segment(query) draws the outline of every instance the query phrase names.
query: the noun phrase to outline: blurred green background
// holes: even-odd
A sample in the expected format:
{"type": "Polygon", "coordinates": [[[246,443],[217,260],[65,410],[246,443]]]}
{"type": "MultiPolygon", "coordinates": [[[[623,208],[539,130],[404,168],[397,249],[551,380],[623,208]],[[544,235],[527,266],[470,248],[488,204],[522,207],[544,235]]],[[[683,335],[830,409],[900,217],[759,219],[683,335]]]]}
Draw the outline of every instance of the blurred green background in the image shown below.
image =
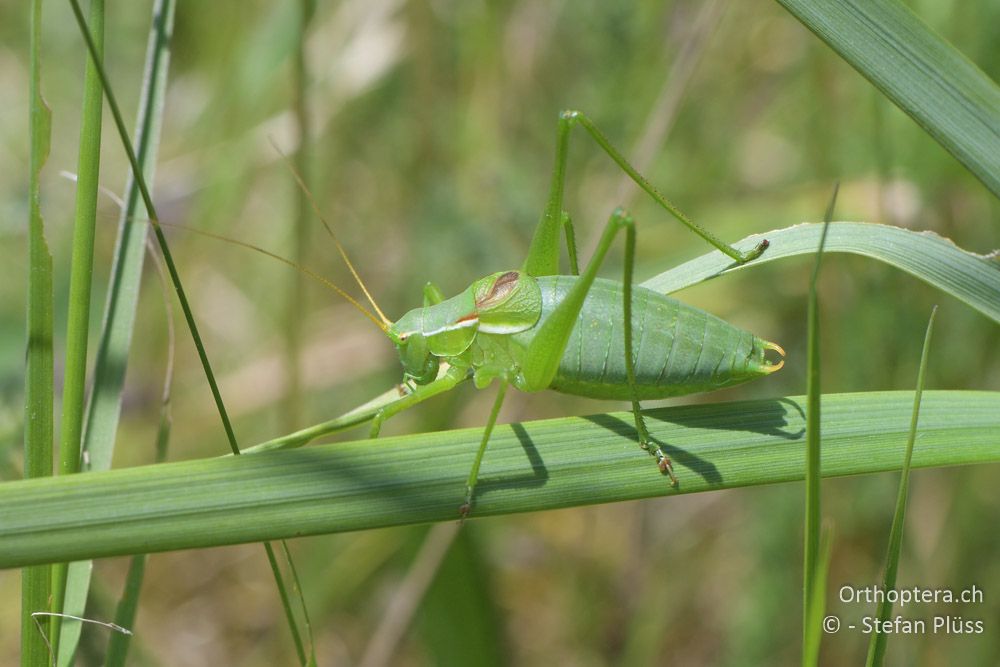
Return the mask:
{"type": "MultiPolygon", "coordinates": [[[[842,184],[835,219],[880,222],[937,232],[976,253],[997,249],[1000,205],[972,175],[774,2],[490,2],[350,0],[318,5],[308,38],[311,187],[381,306],[392,319],[419,303],[426,279],[453,294],[484,273],[520,266],[548,190],[558,110],[580,108],[685,212],[727,241],[821,217],[835,180],[842,184]]],[[[392,664],[778,664],[795,662],[800,649],[802,486],[794,484],[469,522],[444,562],[392,664]]],[[[183,3],[179,8],[155,192],[162,219],[230,236],[292,256],[296,184],[268,140],[295,150],[291,73],[297,11],[296,3],[183,3]]],[[[169,237],[243,446],[334,416],[400,381],[393,348],[370,323],[326,290],[307,282],[295,323],[303,330],[303,402],[292,416],[284,399],[288,374],[283,350],[296,275],[281,264],[231,245],[171,229],[169,237]]],[[[860,257],[829,256],[821,278],[823,386],[827,392],[912,389],[929,308],[940,303],[927,388],[1000,389],[1000,336],[995,323],[907,276],[860,257]]],[[[133,645],[132,664],[292,664],[295,655],[261,548],[248,546],[151,556],[133,645]]],[[[1000,661],[997,465],[914,472],[899,584],[957,588],[975,584],[986,592],[983,605],[923,606],[902,613],[987,619],[986,633],[976,636],[922,635],[890,639],[888,664],[995,664],[1000,661]]],[[[0,166],[0,358],[0,479],[20,477],[27,213],[27,2],[0,6],[0,138],[6,158],[0,166]]],[[[302,539],[292,542],[323,665],[359,660],[410,566],[426,527],[302,539]]],[[[812,261],[801,259],[766,266],[684,291],[680,297],[784,346],[789,354],[783,372],[746,386],[682,400],[709,401],[801,394],[805,389],[805,298],[812,261]]],[[[57,337],[64,331],[74,184],[59,172],[75,170],[84,49],[67,4],[48,2],[43,23],[43,92],[53,110],[52,152],[43,174],[43,210],[56,267],[57,337]]],[[[623,188],[623,176],[582,132],[571,143],[566,208],[573,214],[584,259],[613,207],[627,202],[639,223],[640,281],[710,249],[649,201],[623,188]]],[[[898,476],[826,480],[823,512],[834,527],[829,611],[859,618],[875,607],[837,602],[840,585],[867,586],[879,579],[898,476]]],[[[150,270],[138,316],[115,466],[151,462],[167,343],[161,287],[150,270]]],[[[171,460],[222,455],[228,448],[189,336],[178,328],[171,460]]],[[[909,5],[995,80],[1000,79],[1000,4],[923,0],[909,5]]],[[[128,120],[135,113],[149,18],[147,4],[118,3],[108,13],[106,63],[128,120]]],[[[494,394],[466,386],[389,421],[383,434],[483,425],[494,394]]],[[[512,393],[499,418],[505,422],[623,408],[621,404],[512,393]]],[[[0,663],[13,663],[18,650],[18,571],[0,571],[0,663]]],[[[108,197],[101,203],[93,327],[99,329],[118,208],[108,197]]],[[[124,575],[125,558],[97,562],[92,618],[109,618],[124,575]]],[[[317,222],[310,229],[307,265],[354,291],[332,244],[317,222]]],[[[863,660],[868,637],[845,630],[824,639],[823,662],[834,665],[863,660]]],[[[112,126],[106,123],[101,183],[120,193],[127,167],[112,126]]],[[[85,630],[81,664],[98,664],[106,635],[85,630]]],[[[617,275],[621,252],[614,252],[605,275],[617,275]]]]}

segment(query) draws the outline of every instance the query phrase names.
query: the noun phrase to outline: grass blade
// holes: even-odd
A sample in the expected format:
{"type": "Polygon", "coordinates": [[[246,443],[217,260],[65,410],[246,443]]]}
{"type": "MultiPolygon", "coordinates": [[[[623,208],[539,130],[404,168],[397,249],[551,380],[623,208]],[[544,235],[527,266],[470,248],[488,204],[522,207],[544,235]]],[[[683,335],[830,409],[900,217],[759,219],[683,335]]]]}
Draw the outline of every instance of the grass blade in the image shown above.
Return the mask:
{"type": "MultiPolygon", "coordinates": [[[[147,226],[133,225],[129,221],[146,217],[134,174],[129,174],[125,189],[125,205],[120,216],[117,243],[95,367],[94,388],[88,408],[84,442],[91,470],[107,470],[110,466],[121,407],[121,397],[139,294],[139,288],[146,250],[147,226]]],[[[139,110],[136,121],[136,141],[137,157],[145,181],[151,182],[154,176],[169,64],[175,5],[174,0],[157,0],[153,6],[139,110]]]]}
{"type": "MultiPolygon", "coordinates": [[[[849,253],[873,258],[903,271],[957,298],[1000,324],[1000,262],[996,253],[981,255],[966,251],[932,232],[915,232],[892,226],[857,222],[832,222],[830,226],[824,253],[849,253]]],[[[765,237],[771,245],[762,256],[744,265],[736,265],[727,257],[715,250],[647,280],[641,285],[665,293],[671,293],[715,277],[791,256],[814,254],[823,228],[822,223],[806,223],[786,228],[749,236],[733,245],[742,250],[753,248],[765,237]]]]}
{"type": "MultiPolygon", "coordinates": [[[[285,332],[285,358],[288,375],[283,414],[287,430],[301,426],[303,409],[301,367],[300,361],[302,346],[302,315],[305,310],[305,278],[298,270],[290,276],[290,283],[285,332]]],[[[308,28],[315,11],[315,0],[300,0],[296,38],[296,47],[293,53],[293,108],[298,138],[298,146],[294,157],[297,172],[303,183],[308,183],[311,170],[308,149],[311,141],[307,99],[308,77],[305,48],[308,28]]],[[[291,576],[292,590],[302,614],[303,626],[309,645],[309,656],[306,655],[302,634],[299,630],[291,600],[271,545],[265,545],[269,562],[275,577],[279,595],[300,664],[315,665],[317,661],[309,615],[292,557],[286,543],[281,541],[281,555],[291,576]]],[[[305,188],[298,188],[295,200],[294,224],[295,242],[294,262],[301,267],[308,263],[310,208],[305,188]]]]}
{"type": "Polygon", "coordinates": [[[239,448],[203,343],[165,237],[158,223],[159,219],[139,163],[127,133],[117,100],[110,86],[106,73],[99,61],[99,55],[90,35],[77,0],[70,0],[74,14],[96,70],[100,76],[114,122],[134,175],[139,192],[146,209],[171,279],[175,291],[197,351],[221,418],[230,448],[235,454],[239,454],[239,448]]]}
{"type": "MultiPolygon", "coordinates": [[[[30,26],[31,33],[29,92],[30,101],[29,120],[30,159],[29,176],[29,267],[27,305],[27,338],[24,434],[25,449],[24,458],[25,477],[31,479],[51,476],[53,461],[53,325],[53,295],[52,258],[46,241],[40,207],[40,173],[49,153],[51,115],[40,91],[41,32],[42,0],[32,0],[30,26]]],[[[21,601],[21,665],[26,666],[48,665],[50,657],[45,635],[49,632],[50,622],[43,620],[36,625],[32,612],[48,611],[51,588],[51,568],[45,564],[23,569],[21,601]]]]}
{"type": "MultiPolygon", "coordinates": [[[[167,329],[167,359],[161,396],[160,417],[157,432],[155,451],[155,463],[165,462],[172,425],[171,400],[174,373],[175,335],[173,323],[173,313],[165,270],[152,248],[152,243],[148,242],[164,300],[167,329]]],[[[132,557],[126,576],[124,587],[115,611],[115,624],[120,627],[133,628],[138,610],[138,603],[145,572],[147,554],[137,554],[132,557]]],[[[131,633],[112,633],[109,638],[105,664],[109,667],[124,667],[131,641],[131,633]]],[[[93,561],[86,561],[89,565],[93,561]]]]}
{"type": "MultiPolygon", "coordinates": [[[[100,80],[94,69],[92,60],[88,59],[85,67],[84,84],[83,115],[81,125],[79,158],[76,182],[76,205],[73,236],[67,330],[66,369],[63,393],[60,448],[60,474],[70,474],[79,471],[85,386],[95,227],[100,168],[101,123],[103,95],[100,80]]],[[[104,0],[93,0],[88,24],[98,49],[103,53],[104,23],[104,0]]]]}
{"type": "MultiPolygon", "coordinates": [[[[275,574],[275,581],[277,585],[279,597],[290,629],[297,656],[300,664],[304,666],[307,662],[303,641],[296,622],[288,591],[284,582],[284,578],[278,575],[281,571],[274,549],[269,543],[265,543],[265,551],[270,567],[275,574]]],[[[290,555],[282,540],[283,554],[286,558],[286,562],[290,562],[290,555]]]]}
{"type": "Polygon", "coordinates": [[[816,664],[810,661],[810,653],[814,646],[817,661],[819,641],[816,635],[818,629],[811,624],[812,618],[822,607],[815,598],[821,578],[819,570],[821,505],[821,436],[820,429],[821,413],[820,338],[818,289],[817,285],[824,248],[839,189],[838,183],[834,189],[824,217],[825,221],[816,254],[809,290],[807,316],[807,397],[805,491],[803,594],[803,665],[816,664]]]}
{"type": "MultiPolygon", "coordinates": [[[[290,274],[285,325],[285,357],[288,376],[283,411],[286,431],[300,427],[302,422],[302,380],[301,376],[302,316],[305,311],[305,279],[301,272],[290,274]]],[[[309,75],[306,60],[306,35],[315,10],[315,0],[300,0],[298,4],[299,13],[296,37],[296,47],[293,53],[293,99],[292,103],[298,143],[294,156],[296,170],[306,185],[310,182],[311,168],[309,150],[311,142],[307,95],[309,75]]],[[[294,202],[294,262],[299,266],[308,265],[311,222],[311,211],[305,191],[299,187],[294,202]]]]}
{"type": "MultiPolygon", "coordinates": [[[[935,315],[936,305],[930,316],[925,335],[914,398],[910,427],[901,474],[900,481],[887,552],[885,573],[883,581],[883,590],[888,591],[895,588],[899,562],[908,493],[909,477],[916,434],[935,315]]],[[[883,664],[885,655],[887,638],[883,632],[873,632],[870,640],[867,661],[869,667],[883,664]]],[[[878,605],[877,616],[880,621],[887,621],[894,605],[886,598],[878,605]]]]}
{"type": "MultiPolygon", "coordinates": [[[[68,305],[66,349],[59,456],[59,474],[75,474],[80,470],[85,395],[96,217],[99,181],[103,94],[100,78],[97,74],[92,59],[87,59],[85,64],[82,112],[76,185],[76,195],[68,305]]],[[[104,39],[104,0],[91,0],[88,27],[99,55],[103,59],[104,39]]],[[[63,612],[66,593],[68,563],[59,563],[53,566],[52,606],[53,612],[63,612]]],[[[62,615],[58,613],[51,617],[53,651],[58,655],[61,642],[62,615]]],[[[65,612],[72,617],[81,616],[84,609],[80,606],[65,612]]],[[[86,576],[89,577],[90,564],[86,564],[86,576]]],[[[85,603],[85,594],[79,601],[85,603]]],[[[80,622],[72,620],[78,627],[80,622]]]]}
{"type": "MultiPolygon", "coordinates": [[[[100,54],[88,30],[77,0],[70,0],[71,7],[90,55],[90,59],[101,81],[113,119],[150,221],[187,325],[194,343],[232,452],[239,456],[240,451],[233,428],[188,300],[167,242],[159,223],[159,219],[140,165],[128,136],[119,106],[100,60],[100,54]]],[[[265,541],[264,546],[281,596],[284,600],[285,590],[280,571],[276,566],[276,559],[271,545],[265,541]]],[[[297,629],[293,626],[292,630],[300,656],[304,655],[301,646],[297,629]]]]}
{"type": "Polygon", "coordinates": [[[995,194],[1000,198],[1000,88],[981,70],[948,42],[934,32],[899,0],[777,0],[791,13],[908,115],[961,162],[995,194]]]}
{"type": "MultiPolygon", "coordinates": [[[[145,572],[147,554],[139,554],[132,557],[126,576],[122,596],[117,607],[114,622],[116,626],[128,629],[133,628],[136,614],[138,609],[138,601],[145,572]]],[[[104,665],[108,667],[118,667],[124,665],[131,639],[131,633],[119,633],[110,634],[104,665]]]]}
{"type": "Polygon", "coordinates": [[[821,533],[819,542],[815,567],[811,580],[808,585],[813,592],[808,605],[804,613],[804,620],[803,665],[819,665],[819,660],[821,641],[823,634],[822,622],[826,605],[826,591],[832,542],[832,530],[829,526],[825,526],[821,533]]]}
{"type": "MultiPolygon", "coordinates": [[[[88,406],[82,447],[88,456],[87,470],[106,470],[110,468],[120,414],[124,380],[135,320],[146,248],[147,226],[128,224],[135,216],[144,216],[135,177],[131,173],[125,187],[125,205],[120,216],[117,241],[95,365],[93,388],[88,406]]],[[[175,4],[174,0],[157,0],[153,6],[136,128],[137,157],[147,181],[153,181],[169,66],[175,4]]],[[[90,582],[92,565],[88,562],[70,564],[66,587],[67,594],[66,613],[83,617],[90,582]]],[[[58,665],[71,665],[82,629],[80,622],[63,620],[59,641],[58,665]]],[[[111,634],[111,642],[128,642],[128,636],[111,634]]],[[[129,623],[119,623],[130,628],[129,623]]]]}
{"type": "MultiPolygon", "coordinates": [[[[0,567],[256,541],[396,525],[455,520],[482,428],[382,438],[377,447],[365,440],[244,456],[171,463],[49,479],[14,481],[0,486],[0,505],[8,509],[0,526],[0,567]],[[406,451],[406,457],[386,454],[406,451]]],[[[797,397],[673,407],[646,411],[651,436],[668,444],[682,483],[675,492],[650,466],[636,446],[630,412],[497,425],[483,466],[478,517],[791,481],[803,479],[805,398],[797,397]]],[[[824,476],[842,476],[898,469],[903,453],[907,420],[912,408],[912,392],[866,392],[823,396],[824,476]]],[[[927,391],[922,402],[921,448],[913,453],[913,466],[926,467],[1000,461],[1000,392],[927,391]]]]}

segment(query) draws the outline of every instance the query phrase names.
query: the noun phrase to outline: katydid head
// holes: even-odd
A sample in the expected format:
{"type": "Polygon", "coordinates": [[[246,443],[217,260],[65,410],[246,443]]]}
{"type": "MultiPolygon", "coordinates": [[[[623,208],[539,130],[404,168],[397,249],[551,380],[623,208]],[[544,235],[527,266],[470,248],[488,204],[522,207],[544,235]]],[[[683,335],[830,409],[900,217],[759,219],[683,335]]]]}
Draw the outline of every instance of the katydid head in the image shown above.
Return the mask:
{"type": "Polygon", "coordinates": [[[408,335],[401,335],[394,339],[404,372],[404,378],[410,380],[419,385],[425,385],[436,379],[440,365],[439,357],[431,353],[428,340],[421,332],[415,332],[408,335]]]}
{"type": "Polygon", "coordinates": [[[440,358],[453,365],[468,352],[479,333],[508,335],[524,331],[535,325],[541,314],[541,292],[535,279],[520,271],[504,271],[489,275],[475,281],[456,296],[446,299],[427,299],[425,290],[425,305],[408,312],[395,322],[388,325],[387,335],[397,347],[406,377],[420,384],[435,380],[440,358]]]}
{"type": "Polygon", "coordinates": [[[386,333],[396,347],[407,379],[419,384],[426,384],[436,379],[441,359],[457,357],[465,352],[471,345],[477,333],[479,321],[473,306],[473,288],[471,287],[454,297],[435,304],[413,309],[388,326],[386,333]]]}

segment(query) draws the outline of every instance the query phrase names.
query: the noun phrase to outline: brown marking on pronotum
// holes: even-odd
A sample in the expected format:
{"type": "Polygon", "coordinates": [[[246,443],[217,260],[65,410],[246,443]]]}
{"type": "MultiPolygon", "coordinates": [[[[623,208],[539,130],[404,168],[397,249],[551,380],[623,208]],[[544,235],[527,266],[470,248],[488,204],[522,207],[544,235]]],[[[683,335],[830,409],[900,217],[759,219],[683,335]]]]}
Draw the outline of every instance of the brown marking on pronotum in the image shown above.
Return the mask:
{"type": "Polygon", "coordinates": [[[477,308],[482,308],[504,299],[513,291],[519,279],[519,273],[516,271],[508,271],[498,277],[492,286],[489,293],[482,298],[476,301],[477,308]]]}

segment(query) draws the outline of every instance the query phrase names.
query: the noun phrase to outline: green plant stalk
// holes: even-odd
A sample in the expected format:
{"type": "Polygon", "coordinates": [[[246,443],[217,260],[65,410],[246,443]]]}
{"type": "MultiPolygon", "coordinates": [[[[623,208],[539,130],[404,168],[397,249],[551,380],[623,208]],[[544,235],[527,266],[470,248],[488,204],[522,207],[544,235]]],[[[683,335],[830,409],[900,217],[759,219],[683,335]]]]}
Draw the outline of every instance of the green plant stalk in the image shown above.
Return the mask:
{"type": "MultiPolygon", "coordinates": [[[[133,225],[132,220],[145,217],[134,175],[130,173],[125,186],[125,205],[120,216],[117,242],[94,373],[94,385],[88,411],[84,436],[84,447],[89,459],[88,469],[103,470],[110,468],[114,442],[120,414],[122,391],[133,329],[147,242],[147,226],[133,225]]],[[[152,9],[152,21],[147,48],[144,75],[136,124],[136,146],[145,181],[150,183],[154,174],[158,141],[170,56],[169,46],[173,28],[175,0],[156,0],[152,9]]]]}
{"type": "Polygon", "coordinates": [[[814,588],[819,547],[819,525],[821,518],[820,498],[821,480],[820,439],[821,399],[820,390],[819,327],[818,307],[815,283],[819,262],[818,254],[808,301],[807,364],[807,399],[805,496],[803,590],[803,621],[804,645],[803,665],[808,664],[805,653],[808,643],[807,639],[812,631],[808,624],[814,603],[814,588]]]}
{"type": "MultiPolygon", "coordinates": [[[[300,368],[302,341],[301,321],[305,306],[305,294],[304,277],[301,272],[295,272],[291,277],[285,336],[287,380],[284,415],[287,429],[297,428],[302,422],[302,384],[300,368]]],[[[293,53],[293,106],[298,135],[298,148],[294,157],[297,173],[304,184],[309,183],[310,165],[309,157],[310,131],[307,99],[308,77],[305,54],[306,35],[314,12],[313,0],[300,0],[296,47],[293,53]]],[[[275,574],[279,595],[300,664],[316,664],[315,648],[306,606],[296,577],[293,581],[306,623],[305,630],[309,637],[310,653],[307,657],[290,598],[282,579],[277,576],[280,570],[273,548],[268,544],[267,553],[272,570],[275,574]]],[[[310,209],[304,186],[296,189],[294,220],[295,242],[294,261],[300,266],[306,265],[308,260],[310,209]]],[[[295,576],[295,566],[286,544],[282,542],[282,554],[291,573],[295,576]]]]}
{"type": "MultiPolygon", "coordinates": [[[[155,446],[155,463],[165,462],[172,425],[171,400],[173,380],[175,340],[173,321],[173,312],[170,304],[168,283],[161,263],[153,253],[151,257],[156,268],[164,300],[168,337],[168,351],[161,400],[160,415],[155,446]]],[[[116,607],[114,624],[127,629],[134,627],[145,570],[147,554],[137,554],[131,558],[122,594],[116,607]]],[[[106,667],[125,667],[132,634],[120,632],[110,633],[105,661],[106,667]]],[[[72,654],[75,650],[75,643],[72,651],[66,653],[66,665],[71,664],[72,654]]]]}
{"type": "MultiPolygon", "coordinates": [[[[306,633],[309,640],[309,655],[305,656],[300,653],[300,662],[309,667],[316,667],[318,662],[315,650],[315,644],[310,617],[308,611],[308,607],[305,603],[301,582],[291,553],[285,540],[280,540],[282,555],[289,568],[293,589],[300,604],[306,633]]],[[[289,617],[288,622],[296,641],[301,643],[296,623],[292,615],[290,604],[286,612],[289,617]]]]}
{"type": "MultiPolygon", "coordinates": [[[[29,186],[29,220],[28,243],[29,267],[27,299],[27,339],[26,362],[24,458],[25,478],[33,479],[51,476],[53,463],[53,402],[54,398],[53,321],[53,274],[52,259],[45,237],[40,205],[40,174],[49,153],[51,114],[41,95],[40,82],[42,0],[33,0],[30,17],[29,135],[30,147],[29,186]]],[[[21,665],[25,667],[48,666],[50,657],[45,634],[49,632],[50,624],[44,617],[37,625],[31,615],[35,611],[49,611],[51,584],[51,569],[47,564],[24,568],[22,573],[21,612],[21,665]]]]}
{"type": "MultiPolygon", "coordinates": [[[[77,0],[69,0],[96,71],[100,78],[114,122],[131,167],[136,183],[145,206],[167,269],[208,382],[233,455],[239,455],[240,451],[231,422],[193,315],[165,237],[159,222],[159,218],[128,135],[120,109],[100,60],[99,53],[88,30],[77,0]]],[[[280,594],[284,595],[284,586],[279,569],[271,567],[280,594]]],[[[271,545],[265,541],[264,546],[269,561],[273,564],[276,560],[271,545]]],[[[293,628],[293,634],[298,632],[293,628]]]]}
{"type": "MultiPolygon", "coordinates": [[[[91,58],[85,65],[75,210],[69,291],[66,348],[59,457],[59,474],[73,474],[79,472],[86,386],[87,358],[97,201],[100,176],[100,158],[103,91],[91,58]]],[[[91,0],[88,27],[96,48],[98,58],[103,58],[104,34],[104,0],[91,0]]],[[[66,589],[68,563],[58,563],[53,566],[52,609],[56,612],[63,612],[66,589]]],[[[51,619],[53,652],[57,654],[62,620],[59,615],[51,619]]]]}
{"type": "MultiPolygon", "coordinates": [[[[937,309],[936,305],[932,311],[927,325],[915,391],[909,431],[899,485],[897,498],[887,551],[885,572],[883,582],[883,590],[888,591],[895,588],[899,563],[908,492],[909,478],[923,391],[935,316],[937,309]]],[[[887,639],[883,632],[872,633],[866,664],[870,667],[883,664],[885,655],[887,639]]],[[[893,608],[892,602],[884,600],[878,605],[877,616],[882,622],[888,620],[893,608]]]]}
{"type": "Polygon", "coordinates": [[[1000,198],[1000,88],[981,70],[948,42],[933,31],[905,5],[897,0],[777,0],[792,14],[876,87],[964,165],[996,195],[1000,198]]]}
{"type": "MultiPolygon", "coordinates": [[[[288,380],[284,403],[283,417],[287,430],[299,428],[302,422],[302,384],[300,367],[302,343],[302,318],[305,308],[305,280],[300,271],[290,275],[289,293],[287,301],[285,340],[286,371],[288,380]]],[[[309,184],[311,169],[309,155],[311,136],[308,112],[308,73],[305,54],[306,35],[314,12],[313,0],[299,0],[299,16],[296,47],[293,53],[293,108],[298,138],[298,148],[294,156],[296,168],[304,183],[309,184]]],[[[305,266],[308,262],[310,219],[310,209],[306,194],[302,188],[296,188],[294,218],[294,262],[300,266],[305,266]]]]}
{"type": "Polygon", "coordinates": [[[822,621],[826,604],[826,586],[828,578],[829,565],[832,543],[832,530],[828,524],[822,530],[819,544],[815,574],[811,587],[814,592],[810,601],[810,606],[806,611],[806,616],[802,665],[811,667],[819,665],[819,660],[821,641],[823,635],[822,621]]]}
{"type": "MultiPolygon", "coordinates": [[[[17,481],[0,485],[0,504],[6,511],[0,526],[0,567],[258,541],[398,525],[457,520],[467,477],[483,432],[480,428],[382,438],[374,445],[369,439],[290,450],[147,466],[46,479],[17,481]]],[[[483,464],[476,509],[470,520],[496,515],[802,480],[804,467],[805,398],[797,397],[672,407],[645,411],[650,436],[668,444],[681,483],[675,491],[649,464],[648,456],[636,447],[634,423],[629,412],[566,418],[496,426],[483,464]]],[[[897,470],[903,457],[907,420],[912,408],[912,391],[824,395],[822,417],[824,476],[840,476],[897,470]]],[[[912,454],[915,468],[1000,461],[1000,392],[926,391],[921,408],[921,448],[912,454]]]]}
{"type": "Polygon", "coordinates": [[[239,454],[239,449],[235,435],[207,354],[165,237],[159,224],[159,218],[134,151],[128,139],[128,133],[117,102],[102,65],[99,61],[99,53],[87,29],[78,0],[70,0],[73,11],[89,51],[91,59],[100,77],[111,113],[145,207],[175,291],[202,365],[227,436],[228,442],[233,454],[239,454]]]}
{"type": "MultiPolygon", "coordinates": [[[[130,173],[124,191],[125,205],[121,213],[114,259],[94,370],[94,377],[83,437],[83,448],[87,455],[85,470],[106,470],[110,468],[121,408],[122,392],[134,325],[147,242],[147,227],[129,224],[142,209],[134,175],[130,173]]],[[[169,51],[175,3],[171,0],[156,0],[153,6],[136,127],[137,155],[147,182],[153,178],[169,63],[169,51]]],[[[92,568],[90,561],[70,563],[68,571],[64,612],[80,617],[84,616],[92,568]]],[[[82,626],[79,621],[63,618],[57,660],[59,667],[72,665],[82,626]]],[[[113,633],[111,642],[128,636],[113,633]]]]}
{"type": "MultiPolygon", "coordinates": [[[[276,578],[280,601],[292,634],[293,642],[300,665],[305,665],[307,660],[302,639],[295,618],[288,591],[284,583],[284,577],[276,578]]],[[[280,572],[280,565],[274,550],[268,543],[266,553],[272,572],[280,572]]],[[[285,555],[288,555],[286,550],[285,555]]]]}
{"type": "Polygon", "coordinates": [[[834,188],[826,213],[824,225],[815,257],[808,298],[807,319],[807,400],[804,541],[803,594],[803,665],[809,665],[809,653],[814,643],[818,659],[818,638],[814,640],[816,629],[810,626],[816,603],[816,586],[820,584],[819,571],[821,504],[821,372],[818,280],[824,248],[839,189],[838,183],[834,188]]]}
{"type": "MultiPolygon", "coordinates": [[[[114,624],[127,629],[133,629],[138,606],[138,601],[144,576],[147,554],[137,554],[131,558],[122,595],[116,610],[114,624]]],[[[109,635],[108,648],[105,658],[105,667],[121,667],[125,665],[131,638],[127,633],[113,632],[109,635]]]]}
{"type": "MultiPolygon", "coordinates": [[[[302,340],[301,320],[305,307],[304,277],[301,272],[294,272],[291,279],[286,319],[285,342],[287,385],[283,414],[287,429],[299,427],[302,419],[302,385],[300,367],[302,340]]],[[[300,0],[296,47],[293,52],[293,106],[298,135],[298,148],[294,156],[296,170],[303,183],[308,183],[310,171],[309,153],[310,135],[307,98],[308,80],[305,53],[306,36],[314,11],[313,0],[300,0]]],[[[291,598],[284,581],[274,548],[270,543],[265,543],[266,553],[274,576],[282,606],[300,665],[316,664],[315,646],[304,598],[298,585],[294,563],[286,544],[281,541],[281,553],[293,577],[293,589],[305,620],[305,633],[308,637],[310,654],[307,656],[303,639],[296,620],[291,598]]],[[[294,261],[299,266],[305,266],[308,259],[310,211],[307,195],[304,188],[296,188],[294,223],[295,240],[294,261]]]]}

